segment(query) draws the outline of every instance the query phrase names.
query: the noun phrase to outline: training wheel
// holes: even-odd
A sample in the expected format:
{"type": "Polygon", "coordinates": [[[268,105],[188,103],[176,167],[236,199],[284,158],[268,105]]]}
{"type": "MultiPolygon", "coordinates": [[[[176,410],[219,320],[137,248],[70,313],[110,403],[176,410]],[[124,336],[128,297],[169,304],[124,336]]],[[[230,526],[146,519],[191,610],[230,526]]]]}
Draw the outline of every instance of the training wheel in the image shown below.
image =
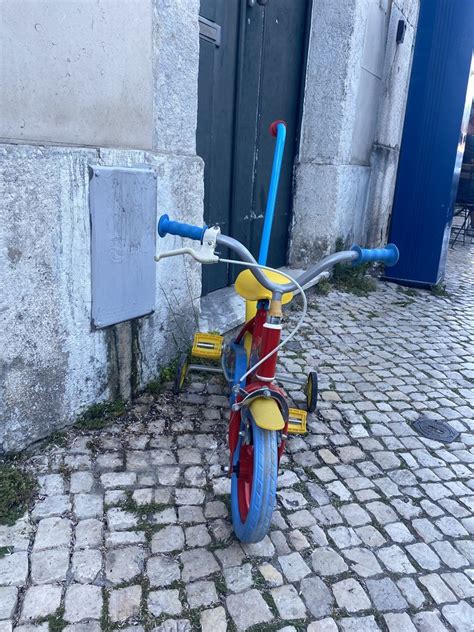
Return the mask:
{"type": "Polygon", "coordinates": [[[173,392],[177,395],[179,394],[182,388],[188,371],[189,363],[189,356],[187,353],[183,353],[180,357],[178,362],[177,367],[176,373],[173,385],[173,392]]]}
{"type": "Polygon", "coordinates": [[[310,371],[308,374],[306,387],[305,391],[306,395],[306,405],[307,411],[311,413],[316,410],[318,393],[318,379],[316,371],[310,371]]]}

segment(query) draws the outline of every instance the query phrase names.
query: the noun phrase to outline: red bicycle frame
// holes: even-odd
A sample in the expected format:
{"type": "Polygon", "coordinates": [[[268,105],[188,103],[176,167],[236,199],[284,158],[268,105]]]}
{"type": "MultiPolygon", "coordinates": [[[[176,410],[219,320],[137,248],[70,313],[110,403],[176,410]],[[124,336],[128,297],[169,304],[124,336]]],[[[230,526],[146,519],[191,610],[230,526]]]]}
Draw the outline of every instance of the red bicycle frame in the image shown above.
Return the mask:
{"type": "MultiPolygon", "coordinates": [[[[266,300],[257,302],[257,311],[254,317],[245,323],[235,341],[238,344],[243,342],[244,337],[248,332],[252,337],[252,342],[249,361],[251,367],[279,346],[282,326],[280,322],[276,323],[267,322],[270,301],[266,300]]],[[[242,401],[246,395],[250,395],[254,392],[263,389],[267,389],[281,408],[280,399],[286,397],[285,392],[274,384],[278,353],[275,352],[261,364],[247,377],[246,382],[242,387],[243,391],[236,395],[236,403],[242,401]]],[[[230,419],[229,432],[230,464],[232,464],[234,451],[237,445],[241,421],[241,410],[232,410],[230,419]]],[[[279,447],[278,458],[280,458],[284,450],[288,424],[286,419],[285,426],[282,430],[282,440],[279,447]]]]}

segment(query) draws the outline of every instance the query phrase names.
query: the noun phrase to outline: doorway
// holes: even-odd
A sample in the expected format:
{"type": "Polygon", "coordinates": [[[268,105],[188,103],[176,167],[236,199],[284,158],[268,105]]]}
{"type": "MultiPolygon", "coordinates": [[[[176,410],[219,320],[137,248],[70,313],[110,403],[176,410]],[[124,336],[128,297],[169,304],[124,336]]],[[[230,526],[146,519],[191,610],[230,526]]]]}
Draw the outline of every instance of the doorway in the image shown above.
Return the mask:
{"type": "MultiPolygon", "coordinates": [[[[231,235],[246,245],[254,255],[258,253],[273,157],[274,139],[267,133],[270,122],[282,118],[287,124],[287,137],[273,227],[268,265],[279,267],[286,264],[292,196],[293,165],[299,134],[300,111],[309,23],[310,0],[249,0],[201,0],[200,15],[200,53],[197,140],[197,153],[205,160],[204,189],[204,218],[207,225],[218,223],[223,233],[231,235]]],[[[235,266],[203,266],[203,295],[232,283],[240,270],[235,266]]]]}

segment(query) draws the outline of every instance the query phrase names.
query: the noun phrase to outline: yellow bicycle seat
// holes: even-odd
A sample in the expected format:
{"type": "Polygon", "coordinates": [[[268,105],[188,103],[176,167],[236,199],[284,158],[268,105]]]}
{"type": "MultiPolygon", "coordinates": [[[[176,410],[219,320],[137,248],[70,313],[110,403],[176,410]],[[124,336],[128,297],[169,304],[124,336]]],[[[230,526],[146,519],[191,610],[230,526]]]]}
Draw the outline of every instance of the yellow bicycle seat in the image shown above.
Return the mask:
{"type": "MultiPolygon", "coordinates": [[[[273,298],[270,290],[266,289],[254,276],[250,269],[246,269],[239,274],[235,283],[235,291],[243,298],[249,301],[256,301],[273,298]]],[[[277,272],[266,271],[262,271],[272,282],[284,285],[289,282],[287,277],[277,272]]],[[[293,299],[293,292],[289,292],[282,295],[282,304],[287,304],[293,299]]]]}

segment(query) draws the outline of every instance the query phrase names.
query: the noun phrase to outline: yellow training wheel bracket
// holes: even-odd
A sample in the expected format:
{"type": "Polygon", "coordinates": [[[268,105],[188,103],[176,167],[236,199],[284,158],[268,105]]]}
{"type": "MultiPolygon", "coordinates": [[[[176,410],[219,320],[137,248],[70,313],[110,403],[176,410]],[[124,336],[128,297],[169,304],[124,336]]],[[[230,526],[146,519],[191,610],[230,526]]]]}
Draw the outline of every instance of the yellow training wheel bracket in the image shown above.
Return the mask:
{"type": "Polygon", "coordinates": [[[291,434],[303,434],[307,432],[307,412],[303,410],[299,409],[289,408],[288,433],[291,434]]]}
{"type": "Polygon", "coordinates": [[[223,336],[215,334],[203,333],[195,333],[191,353],[192,356],[202,358],[219,360],[221,357],[223,346],[223,336]]]}

